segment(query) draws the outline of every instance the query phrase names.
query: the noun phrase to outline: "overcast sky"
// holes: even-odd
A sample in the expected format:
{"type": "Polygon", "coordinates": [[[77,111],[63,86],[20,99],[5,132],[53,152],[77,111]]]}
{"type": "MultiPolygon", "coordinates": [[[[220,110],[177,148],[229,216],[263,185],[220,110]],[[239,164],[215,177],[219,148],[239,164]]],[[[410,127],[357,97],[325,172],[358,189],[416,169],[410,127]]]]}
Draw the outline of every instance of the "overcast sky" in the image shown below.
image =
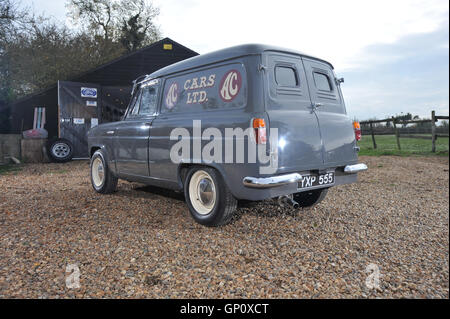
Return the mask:
{"type": "MultiPolygon", "coordinates": [[[[200,53],[205,53],[229,46],[246,43],[267,43],[294,49],[326,59],[332,63],[338,76],[346,79],[342,87],[349,115],[360,120],[375,117],[381,118],[397,114],[410,112],[414,115],[429,116],[432,109],[443,115],[449,115],[449,3],[445,0],[358,0],[272,1],[228,0],[224,1],[206,0],[153,0],[162,12],[156,23],[161,27],[162,34],[200,53]]],[[[65,0],[21,0],[25,4],[32,5],[35,10],[65,21],[65,0]]]]}

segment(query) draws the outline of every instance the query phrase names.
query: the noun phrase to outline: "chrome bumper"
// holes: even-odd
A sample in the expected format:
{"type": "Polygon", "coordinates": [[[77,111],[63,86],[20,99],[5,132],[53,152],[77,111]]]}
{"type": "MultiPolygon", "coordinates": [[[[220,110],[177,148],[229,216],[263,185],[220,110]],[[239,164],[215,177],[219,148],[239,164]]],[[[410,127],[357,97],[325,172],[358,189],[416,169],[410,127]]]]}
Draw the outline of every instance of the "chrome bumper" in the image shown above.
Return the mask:
{"type": "Polygon", "coordinates": [[[363,163],[359,163],[359,164],[352,165],[348,165],[344,167],[344,172],[349,174],[367,170],[368,169],[367,165],[363,163]]]}
{"type": "Polygon", "coordinates": [[[302,176],[297,173],[275,176],[263,178],[249,177],[244,177],[243,182],[244,186],[256,188],[266,188],[275,187],[296,182],[302,180],[302,176]]]}

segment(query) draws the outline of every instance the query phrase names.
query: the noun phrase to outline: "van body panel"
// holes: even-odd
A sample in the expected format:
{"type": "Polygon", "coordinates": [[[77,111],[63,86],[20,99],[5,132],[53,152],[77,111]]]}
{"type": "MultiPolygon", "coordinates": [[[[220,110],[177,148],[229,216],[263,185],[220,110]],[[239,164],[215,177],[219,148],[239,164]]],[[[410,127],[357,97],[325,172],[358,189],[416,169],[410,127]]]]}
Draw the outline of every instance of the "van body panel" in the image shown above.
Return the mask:
{"type": "MultiPolygon", "coordinates": [[[[180,180],[178,166],[184,164],[204,164],[219,169],[224,176],[226,183],[242,184],[238,181],[246,173],[256,174],[258,170],[256,165],[244,164],[249,159],[244,157],[244,163],[236,163],[236,154],[233,154],[232,163],[227,163],[225,156],[227,129],[247,131],[251,126],[251,119],[256,116],[264,116],[264,104],[260,92],[262,81],[258,77],[258,66],[261,59],[257,56],[252,56],[232,60],[209,67],[198,68],[190,71],[172,75],[164,79],[159,115],[153,121],[150,130],[149,157],[150,177],[173,182],[180,180]],[[242,78],[241,89],[234,101],[242,101],[234,106],[212,109],[206,104],[193,106],[186,104],[189,98],[188,94],[191,90],[184,88],[192,85],[194,77],[198,79],[204,76],[208,79],[211,75],[215,75],[215,84],[205,89],[208,99],[220,99],[210,91],[217,90],[223,77],[230,70],[239,70],[242,78]],[[201,126],[201,133],[210,128],[217,129],[222,137],[221,145],[222,163],[213,163],[205,161],[203,157],[195,157],[194,142],[203,150],[207,144],[211,142],[211,138],[204,136],[200,139],[194,137],[194,121],[201,126]],[[187,132],[189,137],[190,155],[180,163],[174,163],[170,157],[170,151],[181,138],[170,138],[171,133],[178,128],[184,128],[187,132]],[[177,104],[173,104],[166,100],[170,89],[175,82],[180,98],[177,104]],[[167,101],[170,104],[170,109],[168,109],[167,101]],[[250,77],[254,81],[248,81],[250,77]]],[[[249,140],[247,135],[242,139],[233,136],[233,145],[242,142],[246,150],[248,146],[249,140]]],[[[219,101],[212,105],[224,104],[219,101]]]]}

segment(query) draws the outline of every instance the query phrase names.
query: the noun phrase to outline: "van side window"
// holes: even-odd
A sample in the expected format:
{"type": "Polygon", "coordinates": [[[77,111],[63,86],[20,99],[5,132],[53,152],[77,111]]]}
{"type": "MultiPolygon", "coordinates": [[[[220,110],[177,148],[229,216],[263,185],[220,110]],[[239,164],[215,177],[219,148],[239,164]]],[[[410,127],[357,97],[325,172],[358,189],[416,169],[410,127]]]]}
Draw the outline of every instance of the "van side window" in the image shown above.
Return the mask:
{"type": "Polygon", "coordinates": [[[275,69],[275,77],[276,83],[280,86],[294,87],[298,86],[298,79],[296,70],[294,68],[282,66],[276,66],[275,69]]]}
{"type": "Polygon", "coordinates": [[[142,89],[139,113],[140,115],[144,114],[148,115],[152,115],[156,112],[157,104],[157,86],[147,86],[143,88],[142,89]]]}
{"type": "Polygon", "coordinates": [[[330,82],[328,76],[325,74],[317,72],[313,72],[313,73],[315,84],[318,90],[327,91],[331,92],[332,90],[330,82]]]}

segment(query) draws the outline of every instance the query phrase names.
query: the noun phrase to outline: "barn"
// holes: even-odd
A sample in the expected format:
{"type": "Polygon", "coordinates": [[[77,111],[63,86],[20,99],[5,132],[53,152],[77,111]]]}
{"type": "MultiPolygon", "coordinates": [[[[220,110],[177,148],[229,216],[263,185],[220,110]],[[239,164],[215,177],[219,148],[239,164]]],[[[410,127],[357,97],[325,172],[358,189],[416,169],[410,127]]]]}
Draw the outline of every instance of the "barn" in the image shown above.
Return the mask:
{"type": "MultiPolygon", "coordinates": [[[[151,73],[161,68],[199,54],[169,38],[165,38],[141,49],[116,59],[71,79],[62,79],[49,88],[24,97],[15,101],[8,107],[10,115],[10,124],[6,131],[0,132],[4,134],[19,134],[28,129],[45,128],[48,132],[48,141],[55,141],[59,139],[69,140],[73,149],[70,157],[77,158],[87,157],[87,150],[86,133],[91,127],[101,123],[119,120],[125,111],[129,101],[133,80],[142,75],[151,73]]],[[[50,154],[54,160],[59,160],[54,155],[50,154]]]]}

